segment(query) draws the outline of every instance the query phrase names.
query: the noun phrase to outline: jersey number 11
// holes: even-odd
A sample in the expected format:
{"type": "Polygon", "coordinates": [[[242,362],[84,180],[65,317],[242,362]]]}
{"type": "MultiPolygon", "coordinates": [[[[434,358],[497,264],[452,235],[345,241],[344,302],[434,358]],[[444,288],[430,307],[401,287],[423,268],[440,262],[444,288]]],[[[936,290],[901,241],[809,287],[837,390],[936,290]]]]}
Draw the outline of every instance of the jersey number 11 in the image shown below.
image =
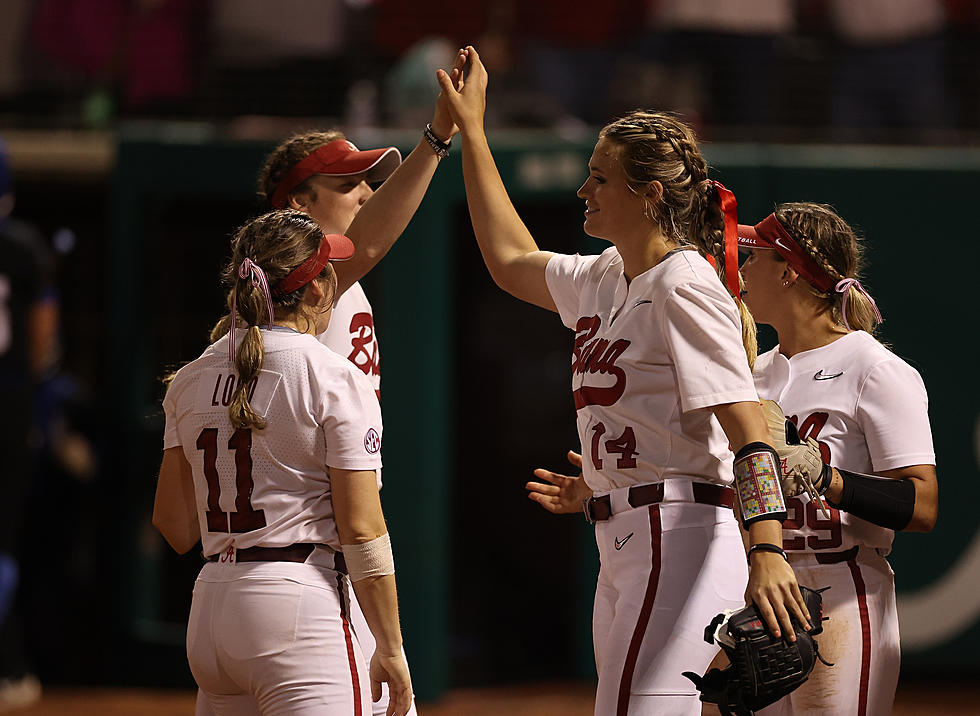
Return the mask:
{"type": "Polygon", "coordinates": [[[216,464],[218,445],[218,428],[204,428],[197,439],[196,447],[204,452],[204,472],[208,489],[206,519],[208,531],[213,532],[241,533],[261,528],[266,526],[264,511],[252,509],[251,496],[253,488],[251,449],[252,439],[251,429],[237,429],[227,443],[229,450],[234,450],[235,456],[236,481],[235,511],[226,513],[219,507],[220,485],[216,464]]]}

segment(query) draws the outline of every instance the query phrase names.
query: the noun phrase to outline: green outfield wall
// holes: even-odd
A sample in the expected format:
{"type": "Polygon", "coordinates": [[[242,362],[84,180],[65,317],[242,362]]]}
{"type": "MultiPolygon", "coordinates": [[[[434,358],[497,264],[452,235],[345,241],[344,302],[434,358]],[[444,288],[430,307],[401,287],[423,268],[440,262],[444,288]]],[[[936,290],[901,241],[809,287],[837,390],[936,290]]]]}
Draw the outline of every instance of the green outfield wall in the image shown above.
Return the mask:
{"type": "MultiPolygon", "coordinates": [[[[896,573],[903,634],[903,673],[980,675],[972,645],[980,635],[980,533],[976,513],[980,500],[977,327],[975,303],[977,227],[973,223],[980,192],[980,150],[828,146],[705,145],[714,175],[737,194],[740,222],[756,223],[781,201],[829,202],[867,238],[870,259],[865,283],[884,313],[883,338],[921,373],[929,392],[940,485],[939,522],[931,535],[899,534],[890,560],[896,573]]],[[[486,376],[459,362],[460,347],[488,339],[479,356],[500,380],[521,359],[522,348],[508,343],[506,329],[476,314],[463,295],[474,286],[490,291],[487,273],[473,267],[472,233],[467,226],[459,149],[453,149],[403,238],[365,284],[377,311],[382,354],[385,433],[383,499],[395,550],[404,629],[417,693],[423,700],[436,697],[452,685],[459,646],[455,580],[480,578],[459,573],[472,547],[486,578],[487,603],[501,606],[525,598],[528,590],[506,582],[510,564],[548,560],[548,546],[538,555],[506,548],[506,533],[520,528],[522,473],[512,498],[494,496],[490,505],[459,504],[458,494],[498,477],[481,473],[481,445],[495,453],[508,453],[522,438],[499,439],[539,402],[533,380],[522,391],[528,402],[477,435],[466,425],[473,412],[496,409],[491,398],[478,405],[464,404],[465,386],[486,376]],[[455,539],[461,529],[484,536],[470,548],[455,539]]],[[[121,134],[113,183],[106,365],[116,367],[102,379],[122,413],[115,470],[127,510],[121,512],[129,534],[124,593],[118,598],[121,629],[131,646],[180,651],[184,625],[166,595],[175,588],[189,591],[200,558],[170,556],[146,529],[163,433],[158,378],[167,366],[194,358],[203,349],[206,325],[222,308],[213,284],[231,229],[259,208],[254,198],[255,176],[268,144],[221,141],[210,134],[163,136],[151,127],[121,134]],[[213,246],[200,237],[201,226],[213,229],[213,246]]],[[[490,136],[505,182],[517,204],[539,217],[535,232],[543,248],[592,252],[603,248],[578,230],[583,206],[574,193],[584,178],[592,141],[561,141],[543,134],[500,134],[490,136]]],[[[563,646],[572,676],[591,676],[590,598],[597,563],[586,524],[561,522],[562,544],[550,544],[572,568],[551,586],[571,608],[564,616],[571,641],[563,646]]],[[[547,375],[547,385],[566,383],[571,337],[556,338],[555,349],[517,375],[547,375]]],[[[354,136],[364,147],[393,142],[408,152],[416,139],[402,135],[354,136]]],[[[536,643],[538,631],[524,629],[524,648],[548,660],[550,643],[536,643]]],[[[527,428],[527,442],[549,442],[548,431],[527,428]]],[[[480,618],[492,625],[500,611],[481,607],[480,618]]],[[[544,445],[559,456],[571,445],[544,445]]],[[[528,609],[548,607],[537,600],[528,609]]]]}

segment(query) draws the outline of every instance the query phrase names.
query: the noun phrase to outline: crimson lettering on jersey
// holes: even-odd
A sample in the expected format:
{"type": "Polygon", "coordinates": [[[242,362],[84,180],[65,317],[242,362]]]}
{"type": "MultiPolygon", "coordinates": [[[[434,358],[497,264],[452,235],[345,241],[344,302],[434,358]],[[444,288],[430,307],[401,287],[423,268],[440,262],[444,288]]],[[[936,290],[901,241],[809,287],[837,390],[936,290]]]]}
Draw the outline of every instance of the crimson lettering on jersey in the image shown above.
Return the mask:
{"type": "MultiPolygon", "coordinates": [[[[618,438],[606,440],[604,444],[606,452],[619,454],[616,464],[617,469],[628,469],[637,467],[636,455],[640,454],[636,450],[636,439],[633,427],[627,426],[618,438]]],[[[600,441],[607,429],[603,422],[598,422],[592,427],[593,437],[591,444],[591,456],[593,464],[596,470],[602,470],[604,464],[600,452],[600,441]]]]}
{"type": "Polygon", "coordinates": [[[360,312],[353,315],[349,328],[351,335],[352,351],[347,358],[366,375],[380,375],[380,369],[377,345],[374,332],[374,323],[372,313],[360,312]]]}
{"type": "MultiPolygon", "coordinates": [[[[786,501],[788,517],[784,522],[784,534],[783,545],[786,550],[798,551],[808,549],[816,551],[838,549],[843,545],[840,511],[826,503],[828,517],[824,517],[814,500],[805,503],[797,498],[790,498],[786,501]]],[[[811,437],[818,442],[823,461],[829,465],[831,461],[831,451],[828,444],[818,440],[819,434],[827,422],[830,413],[824,412],[814,412],[805,418],[801,423],[795,415],[788,417],[794,424],[798,424],[798,431],[802,440],[811,437]]]]}
{"type": "Polygon", "coordinates": [[[802,441],[810,437],[817,441],[820,448],[822,458],[825,463],[830,464],[831,460],[831,454],[830,447],[824,442],[817,439],[820,432],[826,423],[829,417],[829,413],[825,412],[816,412],[809,415],[801,424],[795,415],[789,418],[793,423],[798,425],[798,432],[802,441]]]}
{"type": "Polygon", "coordinates": [[[601,319],[596,316],[578,318],[576,325],[576,335],[573,346],[573,356],[572,369],[573,375],[583,375],[583,384],[587,375],[611,375],[615,377],[615,383],[611,386],[583,385],[573,391],[575,406],[578,410],[590,405],[611,406],[621,398],[626,389],[626,372],[615,363],[631,344],[629,340],[621,339],[611,342],[607,339],[595,337],[601,326],[601,319]]]}

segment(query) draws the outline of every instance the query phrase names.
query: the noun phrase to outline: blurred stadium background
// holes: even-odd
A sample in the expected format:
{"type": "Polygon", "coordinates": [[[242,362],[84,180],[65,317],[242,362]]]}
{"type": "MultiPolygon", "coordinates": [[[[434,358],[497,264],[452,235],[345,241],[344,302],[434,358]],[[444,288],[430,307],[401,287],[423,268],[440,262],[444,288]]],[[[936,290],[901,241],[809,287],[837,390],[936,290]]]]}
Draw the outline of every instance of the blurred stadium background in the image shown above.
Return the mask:
{"type": "MultiPolygon", "coordinates": [[[[518,209],[544,248],[595,252],[600,246],[583,235],[577,189],[599,125],[638,105],[678,111],[699,128],[715,176],[737,193],[741,221],[754,224],[782,200],[831,202],[867,238],[871,251],[866,283],[884,312],[883,339],[921,371],[929,392],[941,487],[939,523],[931,535],[898,535],[894,554],[903,630],[902,703],[938,713],[976,713],[980,616],[980,534],[974,506],[980,503],[980,430],[971,247],[979,230],[972,224],[980,182],[980,0],[535,0],[418,0],[3,0],[0,4],[0,130],[16,200],[12,215],[37,227],[54,261],[53,285],[60,307],[59,347],[39,388],[36,463],[24,512],[26,545],[19,613],[0,640],[0,652],[23,630],[27,668],[48,694],[31,713],[69,713],[72,701],[113,688],[187,690],[193,686],[183,651],[184,628],[199,555],[174,556],[148,523],[163,428],[159,376],[199,353],[223,302],[215,279],[233,229],[260,210],[254,183],[264,153],[293,130],[338,125],[360,146],[414,147],[437,93],[433,68],[447,65],[460,43],[478,46],[491,74],[488,123],[498,162],[518,209]]],[[[402,240],[364,284],[376,310],[383,355],[386,483],[383,498],[394,538],[406,642],[419,699],[444,713],[468,713],[457,696],[506,689],[526,704],[534,693],[562,695],[561,682],[580,704],[593,677],[589,608],[597,564],[589,528],[582,519],[551,517],[524,498],[523,485],[535,466],[560,470],[576,438],[568,382],[569,336],[556,319],[504,295],[492,285],[471,236],[457,149],[440,167],[426,199],[402,240]]],[[[153,694],[143,706],[120,706],[118,713],[190,713],[186,696],[159,712],[165,700],[153,694]]],[[[0,656],[0,679],[23,676],[0,656]]]]}

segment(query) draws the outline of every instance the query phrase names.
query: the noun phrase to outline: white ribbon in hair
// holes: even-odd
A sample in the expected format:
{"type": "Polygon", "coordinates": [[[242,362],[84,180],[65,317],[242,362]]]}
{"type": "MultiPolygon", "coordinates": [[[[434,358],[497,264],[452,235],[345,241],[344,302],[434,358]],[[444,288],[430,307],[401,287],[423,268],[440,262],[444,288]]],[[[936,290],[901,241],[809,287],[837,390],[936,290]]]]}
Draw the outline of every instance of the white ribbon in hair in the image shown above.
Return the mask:
{"type": "Polygon", "coordinates": [[[836,284],[834,290],[838,293],[842,295],[842,301],[841,312],[846,330],[851,330],[847,318],[847,305],[850,286],[853,286],[862,294],[867,298],[871,305],[876,318],[876,323],[880,324],[883,320],[882,316],[874,300],[858,280],[854,278],[844,278],[836,284]]]}
{"type": "MultiPolygon", "coordinates": [[[[243,279],[250,278],[252,285],[263,290],[268,311],[268,326],[272,326],[274,322],[271,294],[265,273],[261,267],[250,259],[246,257],[238,268],[238,276],[243,279]]],[[[237,323],[237,282],[233,291],[230,318],[229,341],[229,362],[235,362],[235,331],[237,323]]]]}

